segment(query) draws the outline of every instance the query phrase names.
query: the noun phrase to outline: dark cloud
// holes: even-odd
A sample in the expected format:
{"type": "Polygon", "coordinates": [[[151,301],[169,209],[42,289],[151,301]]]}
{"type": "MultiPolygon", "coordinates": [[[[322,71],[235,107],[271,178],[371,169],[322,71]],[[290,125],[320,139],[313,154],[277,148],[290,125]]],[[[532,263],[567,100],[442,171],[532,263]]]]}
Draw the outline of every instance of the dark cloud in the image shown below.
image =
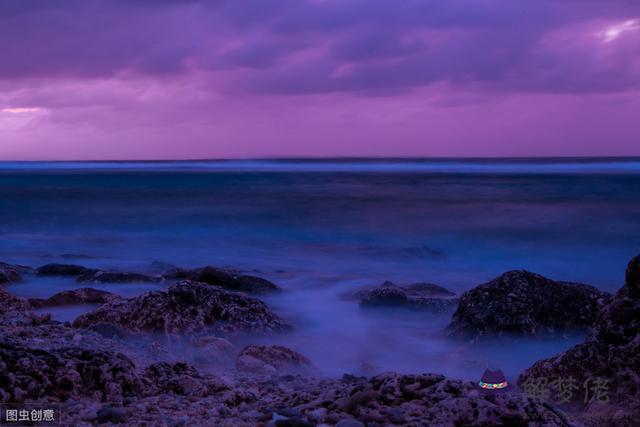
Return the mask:
{"type": "Polygon", "coordinates": [[[334,92],[395,93],[438,82],[479,85],[496,90],[555,92],[617,91],[639,87],[637,62],[640,57],[638,34],[633,34],[633,43],[618,42],[603,59],[588,42],[553,45],[554,34],[572,30],[574,38],[587,37],[579,28],[592,22],[613,22],[640,17],[640,3],[621,0],[526,0],[520,1],[350,0],[299,1],[295,0],[200,1],[166,0],[65,0],[51,1],[29,0],[1,0],[0,5],[0,80],[46,77],[84,78],[91,77],[108,77],[130,72],[153,76],[190,73],[199,68],[207,72],[238,70],[229,83],[229,89],[266,93],[295,94],[334,92]]]}

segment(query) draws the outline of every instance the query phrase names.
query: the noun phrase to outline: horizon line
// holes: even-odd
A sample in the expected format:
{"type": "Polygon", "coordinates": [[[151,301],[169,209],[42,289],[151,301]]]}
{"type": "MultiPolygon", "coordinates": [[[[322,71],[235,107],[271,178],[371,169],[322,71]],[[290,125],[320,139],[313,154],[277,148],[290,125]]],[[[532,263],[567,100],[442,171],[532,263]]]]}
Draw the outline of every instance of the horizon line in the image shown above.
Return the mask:
{"type": "Polygon", "coordinates": [[[31,159],[6,160],[0,159],[0,163],[82,163],[86,162],[99,163],[106,163],[117,162],[121,163],[132,162],[170,162],[245,161],[273,161],[286,160],[290,161],[327,160],[398,160],[410,161],[413,160],[417,161],[422,160],[550,160],[554,159],[577,160],[609,159],[614,160],[627,160],[640,159],[640,155],[616,155],[564,156],[547,156],[276,156],[254,157],[235,157],[217,158],[213,157],[199,158],[176,158],[172,159],[152,158],[128,159],[31,159]]]}

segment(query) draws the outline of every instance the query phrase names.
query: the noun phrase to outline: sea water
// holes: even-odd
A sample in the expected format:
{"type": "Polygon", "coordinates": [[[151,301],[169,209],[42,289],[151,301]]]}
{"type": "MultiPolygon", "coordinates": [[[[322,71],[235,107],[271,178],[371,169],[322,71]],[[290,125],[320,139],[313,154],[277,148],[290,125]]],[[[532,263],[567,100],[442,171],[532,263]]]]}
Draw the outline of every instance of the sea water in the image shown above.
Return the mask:
{"type": "MultiPolygon", "coordinates": [[[[197,161],[171,162],[0,162],[0,261],[37,266],[54,261],[127,271],[155,272],[163,266],[195,267],[209,265],[234,268],[275,281],[287,291],[265,299],[269,305],[297,327],[292,335],[261,340],[286,344],[310,357],[321,370],[331,375],[357,371],[363,364],[379,370],[426,371],[473,378],[485,364],[498,365],[512,376],[538,359],[568,348],[582,337],[570,337],[553,341],[507,341],[484,346],[472,346],[441,337],[450,316],[422,316],[361,310],[356,301],[344,298],[350,291],[389,280],[398,283],[431,282],[461,293],[508,270],[527,269],[555,279],[591,284],[609,292],[621,287],[626,262],[640,251],[640,159],[373,159],[197,161]]],[[[45,297],[61,290],[80,286],[71,279],[30,278],[9,288],[13,293],[30,297],[45,297]]],[[[103,285],[102,288],[130,297],[166,285],[103,285]]],[[[55,317],[66,321],[93,307],[56,308],[55,317]]]]}

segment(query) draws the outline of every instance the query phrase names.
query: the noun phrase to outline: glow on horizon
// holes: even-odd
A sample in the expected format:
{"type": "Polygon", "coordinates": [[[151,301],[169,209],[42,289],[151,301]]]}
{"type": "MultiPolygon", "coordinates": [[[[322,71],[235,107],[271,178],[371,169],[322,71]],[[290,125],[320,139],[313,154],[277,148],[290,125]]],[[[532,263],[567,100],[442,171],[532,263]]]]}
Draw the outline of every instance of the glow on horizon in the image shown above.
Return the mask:
{"type": "Polygon", "coordinates": [[[18,114],[35,113],[40,111],[40,108],[34,107],[18,107],[16,108],[4,108],[0,111],[3,113],[18,114]]]}

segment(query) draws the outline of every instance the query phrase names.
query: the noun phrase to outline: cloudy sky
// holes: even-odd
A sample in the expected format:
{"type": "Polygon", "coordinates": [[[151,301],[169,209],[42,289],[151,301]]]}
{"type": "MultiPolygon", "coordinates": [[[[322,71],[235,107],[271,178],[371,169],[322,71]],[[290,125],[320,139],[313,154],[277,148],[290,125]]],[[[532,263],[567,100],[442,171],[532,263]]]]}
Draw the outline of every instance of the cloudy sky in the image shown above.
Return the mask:
{"type": "Polygon", "coordinates": [[[107,0],[1,0],[0,5],[0,159],[162,159],[315,156],[543,156],[640,155],[640,2],[636,0],[107,0]]]}

